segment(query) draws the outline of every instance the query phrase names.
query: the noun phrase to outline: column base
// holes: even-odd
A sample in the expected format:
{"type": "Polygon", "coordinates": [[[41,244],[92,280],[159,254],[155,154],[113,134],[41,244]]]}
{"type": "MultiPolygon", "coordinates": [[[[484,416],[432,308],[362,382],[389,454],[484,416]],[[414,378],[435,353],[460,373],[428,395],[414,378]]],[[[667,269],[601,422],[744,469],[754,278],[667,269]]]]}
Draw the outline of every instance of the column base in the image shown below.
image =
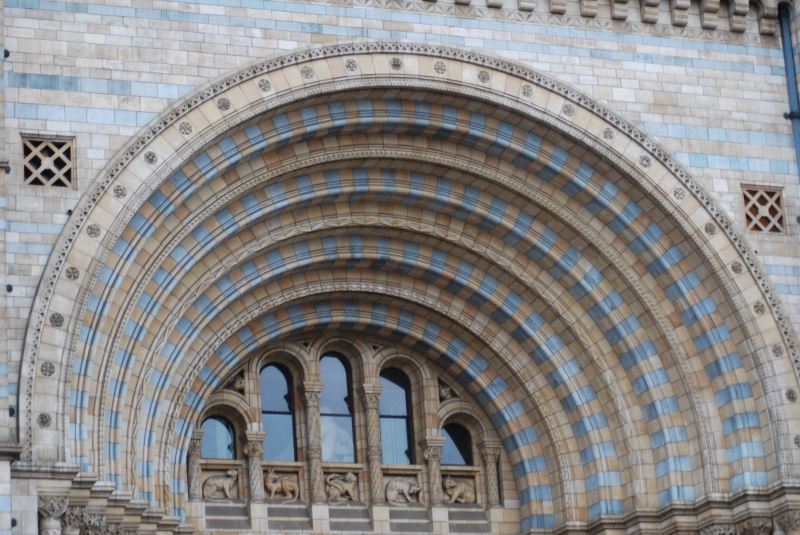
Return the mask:
{"type": "Polygon", "coordinates": [[[330,526],[329,507],[327,503],[312,503],[310,507],[310,514],[312,522],[313,531],[319,533],[330,533],[330,526]]]}
{"type": "Polygon", "coordinates": [[[447,506],[440,504],[431,505],[430,511],[431,519],[433,525],[434,535],[449,535],[449,512],[447,506]]]}
{"type": "Polygon", "coordinates": [[[379,534],[390,534],[390,517],[389,506],[384,503],[375,503],[370,506],[370,515],[373,523],[374,533],[379,534]]]}

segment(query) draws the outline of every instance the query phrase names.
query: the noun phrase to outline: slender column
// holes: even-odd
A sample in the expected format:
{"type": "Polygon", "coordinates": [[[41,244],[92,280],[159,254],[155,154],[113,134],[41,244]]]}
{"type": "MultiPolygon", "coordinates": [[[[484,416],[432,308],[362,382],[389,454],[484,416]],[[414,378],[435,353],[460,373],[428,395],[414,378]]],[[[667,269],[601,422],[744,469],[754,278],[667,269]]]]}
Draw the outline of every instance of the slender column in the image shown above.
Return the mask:
{"type": "Polygon", "coordinates": [[[190,501],[199,501],[202,499],[201,486],[201,472],[200,465],[202,442],[203,435],[205,431],[201,429],[197,429],[192,435],[187,453],[187,463],[188,491],[190,501]]]}
{"type": "Polygon", "coordinates": [[[371,493],[372,503],[380,503],[384,501],[382,466],[382,448],[380,430],[379,404],[383,387],[381,384],[364,384],[358,393],[362,397],[366,409],[368,442],[367,447],[367,456],[369,464],[371,493]]]}
{"type": "Polygon", "coordinates": [[[500,507],[499,479],[498,478],[498,463],[501,453],[501,448],[483,442],[479,446],[479,451],[485,467],[486,473],[488,499],[490,508],[500,507]]]}
{"type": "Polygon", "coordinates": [[[62,535],[61,517],[67,512],[67,497],[63,496],[38,496],[38,511],[40,515],[40,535],[62,535]]]}
{"type": "Polygon", "coordinates": [[[303,400],[306,407],[307,417],[307,456],[309,461],[311,494],[312,502],[322,503],[326,500],[321,462],[322,462],[320,416],[320,398],[324,382],[304,382],[303,389],[303,400]]]}
{"type": "Polygon", "coordinates": [[[246,440],[243,450],[248,462],[248,470],[250,497],[250,502],[263,502],[264,494],[263,471],[261,463],[263,456],[263,441],[266,436],[266,432],[256,432],[248,431],[246,434],[246,440]]]}
{"type": "Polygon", "coordinates": [[[443,503],[443,495],[440,468],[440,464],[442,457],[442,449],[445,439],[441,437],[428,437],[420,443],[423,450],[423,457],[427,463],[430,488],[430,501],[432,505],[438,505],[443,503]]]}

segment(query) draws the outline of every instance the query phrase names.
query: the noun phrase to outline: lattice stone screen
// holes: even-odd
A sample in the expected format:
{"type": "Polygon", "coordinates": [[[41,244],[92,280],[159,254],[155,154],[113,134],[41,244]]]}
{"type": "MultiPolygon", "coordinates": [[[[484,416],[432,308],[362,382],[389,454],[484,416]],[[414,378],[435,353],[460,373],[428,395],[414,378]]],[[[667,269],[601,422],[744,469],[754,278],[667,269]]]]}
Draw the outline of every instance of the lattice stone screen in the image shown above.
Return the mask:
{"type": "Polygon", "coordinates": [[[31,137],[23,137],[23,161],[24,185],[62,187],[70,188],[74,186],[73,139],[55,138],[46,139],[31,137]]]}
{"type": "Polygon", "coordinates": [[[747,230],[755,232],[761,232],[780,233],[784,232],[784,212],[782,204],[782,193],[780,189],[743,188],[743,197],[747,230]]]}

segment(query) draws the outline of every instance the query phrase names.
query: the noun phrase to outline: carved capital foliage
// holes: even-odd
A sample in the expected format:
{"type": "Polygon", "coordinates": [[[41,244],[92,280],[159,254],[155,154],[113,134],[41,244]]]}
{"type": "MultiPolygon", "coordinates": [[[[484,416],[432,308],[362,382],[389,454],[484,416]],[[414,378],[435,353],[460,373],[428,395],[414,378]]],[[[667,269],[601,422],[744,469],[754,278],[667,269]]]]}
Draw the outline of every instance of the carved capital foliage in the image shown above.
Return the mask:
{"type": "Polygon", "coordinates": [[[742,522],[737,525],[738,531],[738,535],[768,535],[772,532],[773,522],[771,518],[762,517],[760,518],[752,518],[742,522]]]}
{"type": "Polygon", "coordinates": [[[429,463],[439,463],[442,458],[442,448],[439,446],[426,446],[423,450],[423,458],[429,463]]]}
{"type": "Polygon", "coordinates": [[[307,408],[318,408],[321,396],[321,392],[311,391],[303,391],[303,402],[307,408]]]}
{"type": "Polygon", "coordinates": [[[501,448],[497,447],[483,447],[479,452],[481,457],[486,465],[496,465],[500,458],[501,454],[501,448]]]}
{"type": "Polygon", "coordinates": [[[707,527],[700,531],[700,535],[736,535],[736,526],[732,524],[720,524],[707,527]]]}
{"type": "Polygon", "coordinates": [[[246,457],[256,457],[260,459],[263,455],[263,446],[261,442],[257,441],[250,441],[245,443],[243,450],[246,457]]]}
{"type": "Polygon", "coordinates": [[[45,520],[58,519],[67,512],[67,497],[63,496],[38,496],[38,509],[39,513],[45,520]]]}
{"type": "Polygon", "coordinates": [[[785,532],[800,530],[800,510],[791,510],[779,514],[774,518],[782,530],[785,532]]]}
{"type": "Polygon", "coordinates": [[[381,397],[381,393],[363,392],[362,397],[366,409],[378,410],[379,404],[381,397]]]}
{"type": "Polygon", "coordinates": [[[202,439],[196,438],[191,438],[187,452],[188,456],[200,456],[201,454],[202,443],[202,439]]]}
{"type": "Polygon", "coordinates": [[[68,507],[61,520],[62,524],[62,529],[65,531],[71,531],[77,529],[81,529],[83,525],[83,518],[85,514],[85,509],[81,507],[68,507]]]}

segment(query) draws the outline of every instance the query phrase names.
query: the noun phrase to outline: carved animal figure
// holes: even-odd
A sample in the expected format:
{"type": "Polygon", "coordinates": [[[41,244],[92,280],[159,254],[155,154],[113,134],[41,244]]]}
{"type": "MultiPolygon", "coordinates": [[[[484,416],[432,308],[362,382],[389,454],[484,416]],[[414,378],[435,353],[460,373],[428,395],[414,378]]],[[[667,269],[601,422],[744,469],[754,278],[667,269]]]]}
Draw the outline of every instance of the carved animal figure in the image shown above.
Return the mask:
{"type": "Polygon", "coordinates": [[[264,481],[267,492],[269,492],[269,499],[273,499],[276,492],[284,494],[288,501],[293,501],[297,499],[299,495],[299,487],[297,481],[294,477],[286,476],[277,476],[274,471],[274,469],[270,469],[267,475],[265,476],[264,481]]]}
{"type": "Polygon", "coordinates": [[[339,474],[333,474],[329,475],[325,478],[326,486],[325,490],[330,501],[346,501],[348,500],[357,501],[357,478],[351,471],[343,476],[339,474]]]}
{"type": "Polygon", "coordinates": [[[392,502],[401,503],[400,497],[403,496],[406,502],[412,502],[412,495],[417,495],[421,490],[416,480],[412,478],[396,477],[389,480],[386,485],[386,498],[387,502],[392,502]]]}
{"type": "Polygon", "coordinates": [[[238,469],[231,469],[226,472],[227,476],[219,475],[208,477],[203,484],[203,496],[210,499],[217,498],[235,498],[238,493],[235,484],[238,477],[238,469]]]}
{"type": "Polygon", "coordinates": [[[475,491],[471,483],[463,480],[453,480],[450,476],[446,476],[442,482],[443,488],[445,492],[450,499],[450,503],[476,503],[476,498],[475,491]]]}

